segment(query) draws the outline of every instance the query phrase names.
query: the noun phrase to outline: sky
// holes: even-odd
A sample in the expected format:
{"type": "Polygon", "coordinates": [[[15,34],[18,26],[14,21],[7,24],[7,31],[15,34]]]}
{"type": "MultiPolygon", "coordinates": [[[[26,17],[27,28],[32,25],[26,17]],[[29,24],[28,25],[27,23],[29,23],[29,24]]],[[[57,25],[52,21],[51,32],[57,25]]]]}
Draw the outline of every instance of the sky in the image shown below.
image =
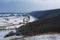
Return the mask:
{"type": "Polygon", "coordinates": [[[60,8],[60,0],[0,0],[0,13],[3,12],[29,12],[34,11],[45,10],[56,9],[60,8]]]}

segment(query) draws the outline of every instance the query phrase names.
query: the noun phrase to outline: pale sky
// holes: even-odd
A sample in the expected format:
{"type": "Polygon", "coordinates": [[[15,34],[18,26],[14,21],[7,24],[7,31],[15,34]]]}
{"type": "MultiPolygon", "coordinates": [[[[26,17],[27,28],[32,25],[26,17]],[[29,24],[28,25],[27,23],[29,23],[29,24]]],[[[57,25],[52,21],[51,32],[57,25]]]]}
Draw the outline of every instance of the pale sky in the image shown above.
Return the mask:
{"type": "Polygon", "coordinates": [[[0,12],[28,12],[33,11],[46,10],[55,9],[60,8],[60,0],[0,0],[0,12]]]}

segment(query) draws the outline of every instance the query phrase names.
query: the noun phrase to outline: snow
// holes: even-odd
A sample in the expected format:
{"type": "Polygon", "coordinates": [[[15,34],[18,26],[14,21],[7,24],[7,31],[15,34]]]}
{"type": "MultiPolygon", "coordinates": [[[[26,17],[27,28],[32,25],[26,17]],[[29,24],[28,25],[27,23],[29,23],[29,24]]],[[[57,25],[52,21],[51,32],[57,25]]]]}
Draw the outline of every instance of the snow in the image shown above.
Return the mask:
{"type": "MultiPolygon", "coordinates": [[[[26,40],[60,40],[60,34],[45,34],[41,35],[38,35],[30,37],[23,38],[26,40]]],[[[4,35],[7,34],[6,32],[9,32],[7,31],[4,32],[0,34],[4,34],[2,35],[0,35],[0,40],[8,40],[16,38],[14,37],[20,38],[23,36],[12,36],[7,38],[3,38],[4,35]]],[[[20,40],[20,39],[19,38],[19,40],[20,40]]]]}
{"type": "MultiPolygon", "coordinates": [[[[11,31],[14,31],[15,33],[15,29],[12,28],[16,28],[15,27],[17,28],[25,24],[20,24],[22,25],[18,24],[23,22],[23,20],[24,16],[17,16],[19,17],[15,16],[10,16],[6,15],[9,17],[0,17],[0,29],[1,27],[7,29],[12,29],[14,30],[8,30],[0,31],[0,40],[9,40],[13,38],[15,38],[15,36],[12,36],[7,38],[4,38],[4,34],[5,35],[11,31]],[[9,19],[9,21],[6,20],[9,19]],[[5,26],[6,26],[6,27],[5,28],[5,26]]],[[[30,37],[24,38],[26,40],[53,40],[51,39],[56,40],[60,40],[60,34],[45,34],[41,35],[38,35],[30,37]]],[[[30,21],[28,22],[32,22],[36,20],[37,19],[32,16],[30,16],[30,21]]],[[[18,37],[23,37],[21,36],[16,36],[16,37],[20,38],[18,37]]],[[[1,15],[0,14],[0,16],[1,16],[1,15]]],[[[5,16],[5,15],[4,14],[4,16],[5,16]]]]}
{"type": "MultiPolygon", "coordinates": [[[[0,30],[1,28],[4,29],[2,28],[7,29],[14,29],[12,30],[4,30],[0,31],[0,40],[9,40],[10,38],[11,37],[7,38],[4,38],[4,34],[5,35],[11,31],[14,31],[15,33],[15,28],[17,28],[25,24],[20,24],[18,23],[23,23],[23,18],[24,20],[25,16],[15,16],[17,15],[13,16],[9,16],[11,15],[9,14],[4,15],[6,14],[0,14],[0,30]]],[[[30,22],[32,22],[36,20],[35,18],[29,15],[30,17],[29,23],[30,22]]],[[[11,38],[13,38],[12,36],[11,38]]]]}
{"type": "MultiPolygon", "coordinates": [[[[0,17],[0,28],[7,28],[5,29],[11,28],[15,28],[16,27],[17,28],[23,25],[24,24],[20,24],[18,23],[23,23],[23,18],[24,20],[25,16],[8,16],[7,14],[8,17],[5,17],[7,15],[3,15],[5,16],[3,17],[0,17]]],[[[30,22],[32,22],[36,20],[37,19],[29,15],[30,17],[29,23],[30,22]]]]}

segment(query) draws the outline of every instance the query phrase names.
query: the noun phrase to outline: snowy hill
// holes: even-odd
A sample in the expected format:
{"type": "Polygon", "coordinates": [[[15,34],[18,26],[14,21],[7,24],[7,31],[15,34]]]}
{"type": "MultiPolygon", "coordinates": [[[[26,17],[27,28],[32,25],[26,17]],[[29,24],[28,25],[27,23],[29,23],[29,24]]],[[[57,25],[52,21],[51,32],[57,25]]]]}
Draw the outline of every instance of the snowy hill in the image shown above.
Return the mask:
{"type": "MultiPolygon", "coordinates": [[[[36,18],[32,17],[34,16],[27,15],[15,14],[0,14],[0,39],[2,40],[6,40],[3,38],[4,36],[5,35],[11,31],[14,31],[15,33],[15,28],[17,28],[27,23],[32,22],[36,20],[36,18]],[[29,16],[30,18],[27,17],[29,16]],[[28,19],[30,20],[27,20],[28,19]],[[3,31],[3,29],[4,29],[4,30],[3,31]],[[13,30],[10,30],[11,29],[13,30]]],[[[11,39],[9,38],[5,39],[7,40],[11,39]]]]}
{"type": "Polygon", "coordinates": [[[34,21],[35,19],[35,18],[29,15],[30,18],[28,18],[28,15],[15,14],[11,15],[13,14],[0,14],[0,29],[3,28],[1,29],[6,28],[6,29],[11,28],[15,28],[16,27],[17,28],[24,24],[25,24],[24,20],[25,21],[29,21],[27,23],[30,22],[34,21]],[[20,24],[21,24],[21,25],[20,26],[20,24]]]}

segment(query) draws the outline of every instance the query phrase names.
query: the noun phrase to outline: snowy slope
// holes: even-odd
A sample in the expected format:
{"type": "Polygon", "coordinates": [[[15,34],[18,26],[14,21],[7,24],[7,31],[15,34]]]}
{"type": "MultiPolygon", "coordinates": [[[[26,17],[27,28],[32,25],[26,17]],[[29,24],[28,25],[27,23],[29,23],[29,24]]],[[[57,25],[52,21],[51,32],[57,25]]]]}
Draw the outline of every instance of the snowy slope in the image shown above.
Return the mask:
{"type": "MultiPolygon", "coordinates": [[[[24,38],[26,40],[60,40],[60,34],[44,34],[42,35],[38,35],[30,37],[24,38]]],[[[0,35],[0,40],[7,40],[14,39],[16,37],[18,38],[23,36],[13,36],[7,38],[3,38],[3,36],[6,34],[7,30],[4,35],[0,35]]],[[[18,39],[21,40],[23,39],[18,39]]]]}
{"type": "MultiPolygon", "coordinates": [[[[8,16],[8,14],[4,15],[3,16],[0,14],[0,28],[6,28],[7,30],[8,28],[15,28],[15,27],[17,28],[24,24],[22,24],[21,23],[23,23],[23,19],[25,18],[25,16],[21,15],[20,16],[15,15],[15,16],[11,16],[12,15],[8,16]],[[1,16],[2,16],[2,17],[1,16]],[[7,16],[7,17],[6,17],[7,16]],[[19,24],[20,23],[20,24],[19,24]]],[[[34,20],[37,20],[35,18],[29,15],[30,16],[30,19],[29,22],[33,22],[34,20]]]]}
{"type": "MultiPolygon", "coordinates": [[[[8,14],[3,15],[5,14],[0,14],[0,29],[14,29],[12,30],[8,30],[2,31],[4,30],[0,31],[0,39],[3,40],[9,40],[11,38],[5,38],[7,39],[3,38],[4,36],[5,35],[11,31],[14,31],[15,33],[15,28],[17,28],[25,24],[22,23],[24,23],[23,20],[25,17],[26,16],[20,15],[20,16],[8,14]],[[23,24],[18,24],[21,23],[23,24]]],[[[32,22],[36,20],[36,18],[34,18],[34,17],[29,15],[30,19],[28,22],[32,22]]]]}

